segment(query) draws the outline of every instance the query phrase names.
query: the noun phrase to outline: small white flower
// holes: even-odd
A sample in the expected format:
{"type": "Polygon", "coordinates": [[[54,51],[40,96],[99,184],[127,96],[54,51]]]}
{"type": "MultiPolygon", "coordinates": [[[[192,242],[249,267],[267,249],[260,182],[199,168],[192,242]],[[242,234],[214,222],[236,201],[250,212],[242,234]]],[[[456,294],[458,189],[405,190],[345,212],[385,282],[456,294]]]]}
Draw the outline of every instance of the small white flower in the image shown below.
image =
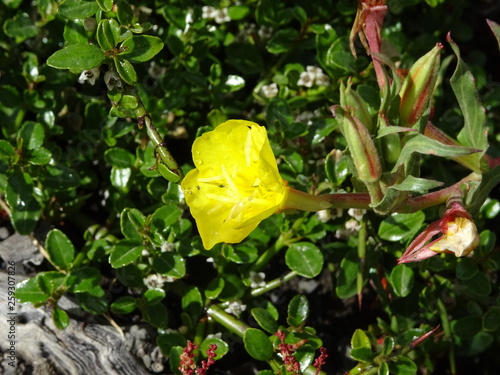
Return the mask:
{"type": "Polygon", "coordinates": [[[273,28],[269,26],[263,25],[259,28],[258,33],[259,37],[263,40],[268,39],[272,36],[273,28]]]}
{"type": "Polygon", "coordinates": [[[305,124],[311,125],[312,123],[311,119],[312,120],[315,117],[313,113],[310,111],[305,111],[296,116],[295,121],[296,122],[307,123],[305,124]]]}
{"type": "Polygon", "coordinates": [[[202,9],[202,18],[205,19],[213,19],[215,16],[217,10],[213,7],[209,6],[203,6],[202,9]]]}
{"type": "Polygon", "coordinates": [[[262,92],[264,96],[265,97],[269,99],[276,97],[278,93],[278,87],[276,83],[272,83],[269,85],[264,85],[262,88],[262,92]]]}
{"type": "Polygon", "coordinates": [[[317,214],[319,220],[323,223],[325,223],[329,221],[331,217],[330,211],[328,210],[322,210],[317,212],[316,211],[316,216],[317,214]]]}
{"type": "Polygon", "coordinates": [[[315,81],[318,86],[328,86],[330,83],[329,77],[320,70],[320,71],[317,75],[316,73],[315,81]]]}
{"type": "Polygon", "coordinates": [[[152,78],[157,79],[158,79],[162,78],[166,71],[166,67],[161,66],[157,64],[153,61],[150,65],[148,69],[148,73],[152,78]]]}
{"type": "Polygon", "coordinates": [[[218,332],[214,334],[208,334],[206,337],[206,339],[215,338],[221,339],[222,337],[222,333],[220,332],[218,332]]]}
{"type": "Polygon", "coordinates": [[[306,71],[314,77],[314,80],[319,74],[323,74],[322,70],[318,67],[314,66],[307,66],[306,69],[306,71]]]}
{"type": "Polygon", "coordinates": [[[167,252],[171,252],[175,250],[175,247],[173,243],[166,242],[161,245],[161,251],[162,253],[167,252]]]}
{"type": "Polygon", "coordinates": [[[215,22],[219,24],[225,23],[231,21],[231,19],[228,14],[228,9],[226,8],[222,8],[224,9],[216,10],[216,13],[214,17],[215,22]]]}
{"type": "Polygon", "coordinates": [[[228,307],[224,309],[224,311],[230,314],[232,314],[236,316],[239,316],[242,312],[246,310],[246,305],[242,304],[240,300],[236,300],[232,302],[231,302],[228,307]]]}
{"type": "Polygon", "coordinates": [[[309,72],[306,71],[301,73],[299,79],[297,83],[297,85],[307,87],[309,88],[313,86],[315,77],[309,72]]]}
{"type": "Polygon", "coordinates": [[[265,278],[265,273],[261,272],[258,272],[250,271],[249,275],[249,279],[251,283],[250,286],[252,288],[264,287],[266,285],[265,278]]]}
{"type": "Polygon", "coordinates": [[[312,293],[319,285],[319,281],[318,283],[316,280],[300,280],[298,283],[297,288],[299,293],[304,294],[308,294],[312,293]]]}
{"type": "Polygon", "coordinates": [[[115,71],[107,71],[104,75],[104,80],[107,86],[108,90],[110,90],[110,91],[116,87],[117,88],[121,88],[122,86],[122,81],[121,81],[119,76],[118,75],[115,71]]]}
{"type": "Polygon", "coordinates": [[[88,82],[92,85],[94,85],[96,80],[100,75],[100,71],[99,67],[97,67],[92,69],[83,71],[80,76],[78,80],[78,82],[82,84],[86,81],[90,81],[88,82]]]}
{"type": "Polygon", "coordinates": [[[209,263],[214,263],[214,258],[212,257],[208,257],[207,259],[206,257],[206,262],[209,263]]]}
{"type": "Polygon", "coordinates": [[[348,211],[348,215],[352,217],[358,221],[362,220],[363,217],[366,212],[366,210],[364,209],[360,209],[350,208],[348,211]]]}
{"type": "Polygon", "coordinates": [[[144,285],[149,289],[163,288],[164,284],[167,283],[173,282],[177,279],[171,276],[167,276],[159,274],[150,274],[145,278],[143,279],[144,285]]]}
{"type": "Polygon", "coordinates": [[[346,230],[351,234],[354,234],[358,232],[361,227],[361,226],[358,221],[354,219],[351,219],[346,221],[345,226],[346,230]]]}

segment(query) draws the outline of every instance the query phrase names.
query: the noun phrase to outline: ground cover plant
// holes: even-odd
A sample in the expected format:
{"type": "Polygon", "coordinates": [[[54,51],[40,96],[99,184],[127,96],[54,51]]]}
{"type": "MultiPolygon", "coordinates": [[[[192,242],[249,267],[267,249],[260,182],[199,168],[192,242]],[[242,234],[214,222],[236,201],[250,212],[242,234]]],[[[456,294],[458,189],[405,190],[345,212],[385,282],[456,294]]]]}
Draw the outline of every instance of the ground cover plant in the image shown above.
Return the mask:
{"type": "MultiPolygon", "coordinates": [[[[155,364],[143,362],[150,373],[197,374],[457,374],[467,371],[489,375],[500,369],[500,297],[498,288],[499,250],[496,242],[498,215],[500,85],[498,71],[500,36],[500,6],[490,3],[440,0],[386,1],[382,0],[254,1],[38,1],[10,0],[1,2],[0,61],[0,205],[3,228],[34,238],[45,259],[14,289],[17,300],[50,310],[54,324],[62,330],[75,323],[58,303],[66,295],[91,316],[104,316],[116,329],[126,331],[139,321],[154,331],[155,364]],[[48,227],[46,235],[35,234],[48,227]]],[[[4,270],[14,266],[2,259],[4,270]]]]}

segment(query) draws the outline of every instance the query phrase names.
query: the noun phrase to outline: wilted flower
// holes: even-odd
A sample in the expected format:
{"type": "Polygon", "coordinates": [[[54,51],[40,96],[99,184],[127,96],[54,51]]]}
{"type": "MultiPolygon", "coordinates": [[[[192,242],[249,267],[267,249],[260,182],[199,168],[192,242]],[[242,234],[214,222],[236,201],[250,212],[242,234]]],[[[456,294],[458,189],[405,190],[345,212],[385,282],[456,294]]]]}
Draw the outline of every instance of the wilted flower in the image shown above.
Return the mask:
{"type": "Polygon", "coordinates": [[[452,207],[446,211],[442,218],[428,226],[422,233],[418,235],[398,261],[400,263],[405,263],[422,260],[443,252],[448,253],[452,253],[459,257],[465,256],[471,253],[479,244],[480,238],[475,224],[472,220],[471,215],[458,203],[453,203],[452,207]],[[431,238],[438,234],[442,234],[442,236],[430,242],[431,238]]]}
{"type": "Polygon", "coordinates": [[[100,75],[100,71],[99,67],[96,67],[89,70],[86,70],[82,72],[78,80],[79,83],[83,83],[87,81],[92,85],[94,85],[96,80],[100,75]]]}

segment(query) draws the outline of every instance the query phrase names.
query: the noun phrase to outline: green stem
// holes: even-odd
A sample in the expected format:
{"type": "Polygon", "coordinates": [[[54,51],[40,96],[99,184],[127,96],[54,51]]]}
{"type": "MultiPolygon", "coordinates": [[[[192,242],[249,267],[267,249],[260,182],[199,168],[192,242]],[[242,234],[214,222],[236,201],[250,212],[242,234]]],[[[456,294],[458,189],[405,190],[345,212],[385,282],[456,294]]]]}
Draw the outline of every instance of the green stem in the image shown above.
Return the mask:
{"type": "Polygon", "coordinates": [[[265,286],[253,289],[251,292],[251,297],[256,297],[266,293],[281,286],[286,282],[298,275],[296,271],[291,271],[284,276],[280,278],[275,279],[267,283],[266,284],[265,286]]]}
{"type": "Polygon", "coordinates": [[[441,299],[437,299],[437,304],[442,324],[443,330],[445,336],[449,342],[450,348],[449,353],[450,369],[452,374],[456,374],[456,370],[455,355],[454,346],[452,340],[452,336],[450,323],[448,317],[448,313],[444,304],[441,299]]]}
{"type": "Polygon", "coordinates": [[[367,233],[366,224],[365,220],[361,220],[361,227],[358,233],[358,249],[357,247],[358,255],[358,261],[357,278],[356,283],[357,281],[357,285],[358,305],[361,310],[362,298],[362,291],[364,284],[364,279],[363,277],[365,265],[366,249],[366,237],[367,233]]]}
{"type": "Polygon", "coordinates": [[[207,309],[207,314],[215,321],[227,329],[231,332],[242,338],[245,332],[249,327],[244,323],[237,319],[233,316],[227,313],[217,305],[212,305],[207,309]]]}

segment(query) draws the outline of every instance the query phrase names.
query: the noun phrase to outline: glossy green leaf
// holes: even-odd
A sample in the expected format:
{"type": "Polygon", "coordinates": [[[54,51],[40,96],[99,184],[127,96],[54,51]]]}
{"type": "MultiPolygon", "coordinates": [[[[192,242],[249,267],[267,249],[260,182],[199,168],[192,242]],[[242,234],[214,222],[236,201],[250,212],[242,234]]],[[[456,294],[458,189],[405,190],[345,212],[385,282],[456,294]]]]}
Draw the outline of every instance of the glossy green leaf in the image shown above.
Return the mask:
{"type": "Polygon", "coordinates": [[[10,37],[15,38],[17,43],[20,43],[26,39],[36,36],[39,31],[39,27],[35,26],[32,20],[27,13],[20,13],[15,16],[11,19],[6,19],[3,25],[3,29],[6,35],[10,37]]]}
{"type": "Polygon", "coordinates": [[[177,332],[173,331],[173,332],[166,333],[158,335],[156,342],[164,354],[168,355],[173,347],[177,346],[180,347],[185,347],[187,343],[186,338],[177,332]]]}
{"type": "Polygon", "coordinates": [[[256,320],[260,327],[269,333],[273,335],[277,331],[279,326],[277,321],[266,309],[258,307],[260,308],[254,308],[251,310],[251,314],[255,320],[256,320]]]}
{"type": "Polygon", "coordinates": [[[479,295],[486,296],[490,294],[492,287],[489,278],[485,274],[481,272],[477,272],[472,277],[465,280],[463,282],[469,289],[471,291],[479,295]]]}
{"type": "Polygon", "coordinates": [[[36,278],[27,279],[17,284],[15,292],[15,297],[20,301],[24,303],[28,303],[39,304],[44,302],[48,300],[49,295],[44,292],[40,287],[36,278]]]}
{"type": "Polygon", "coordinates": [[[415,363],[413,361],[406,357],[400,356],[398,356],[396,361],[390,362],[389,365],[390,374],[399,375],[413,375],[417,374],[417,367],[415,363]]]}
{"type": "Polygon", "coordinates": [[[97,286],[87,293],[76,293],[75,295],[79,304],[84,310],[97,315],[103,314],[107,311],[108,303],[106,295],[104,291],[100,286],[97,286]]]}
{"type": "Polygon", "coordinates": [[[222,291],[224,287],[225,283],[223,278],[217,277],[218,278],[214,278],[210,281],[205,289],[204,294],[205,292],[205,297],[211,299],[216,299],[222,291]]]}
{"type": "Polygon", "coordinates": [[[159,288],[154,288],[152,289],[148,289],[144,294],[144,298],[147,304],[150,305],[154,305],[160,302],[165,298],[166,294],[164,290],[159,288]]]}
{"type": "Polygon", "coordinates": [[[52,157],[52,153],[44,147],[40,147],[32,150],[29,150],[26,154],[26,158],[31,164],[38,165],[43,165],[47,164],[51,161],[52,157]]]}
{"type": "Polygon", "coordinates": [[[41,207],[37,200],[33,197],[34,189],[33,182],[29,174],[25,173],[15,173],[8,178],[6,189],[6,200],[11,209],[11,216],[14,227],[19,234],[30,234],[35,227],[41,213],[41,207]]]}
{"type": "Polygon", "coordinates": [[[180,219],[182,215],[182,211],[177,206],[173,205],[165,205],[155,210],[152,216],[150,228],[151,232],[157,232],[161,234],[167,234],[170,227],[174,224],[180,219]]]}
{"type": "Polygon", "coordinates": [[[46,240],[46,246],[47,252],[52,262],[62,269],[65,270],[69,268],[73,259],[74,261],[75,251],[74,246],[67,236],[61,231],[58,229],[52,229],[48,234],[46,240]]]}
{"type": "Polygon", "coordinates": [[[282,53],[286,52],[290,50],[293,44],[297,42],[298,34],[297,29],[287,28],[283,28],[285,29],[280,29],[276,31],[266,45],[267,50],[271,53],[276,54],[282,53]]]}
{"type": "Polygon", "coordinates": [[[357,253],[357,249],[351,248],[341,262],[340,267],[339,273],[337,277],[336,293],[339,298],[348,298],[353,296],[358,293],[357,285],[358,265],[359,260],[357,253]]]}
{"type": "Polygon", "coordinates": [[[52,319],[54,324],[57,328],[62,329],[66,328],[69,324],[70,323],[68,314],[63,310],[55,306],[52,311],[52,319]]]}
{"type": "Polygon", "coordinates": [[[267,361],[271,359],[273,355],[273,347],[271,342],[266,334],[262,331],[258,329],[253,328],[249,328],[244,332],[243,340],[244,346],[248,354],[253,358],[257,360],[263,361],[267,361]]]}
{"type": "Polygon", "coordinates": [[[126,83],[130,85],[134,85],[137,81],[137,74],[133,66],[130,61],[119,56],[120,57],[114,58],[115,66],[119,74],[121,79],[126,83]]]}
{"type": "Polygon", "coordinates": [[[131,296],[122,296],[113,302],[110,306],[111,311],[115,314],[127,314],[132,312],[136,309],[137,305],[137,302],[135,298],[131,296]]]}
{"type": "Polygon", "coordinates": [[[378,370],[377,375],[388,375],[390,374],[389,369],[389,364],[388,366],[387,362],[382,362],[380,365],[378,370]]]}
{"type": "Polygon", "coordinates": [[[365,362],[371,362],[373,357],[370,340],[364,331],[360,329],[356,329],[351,339],[351,347],[350,356],[354,359],[358,361],[365,362]]]}
{"type": "Polygon", "coordinates": [[[128,239],[119,242],[112,248],[110,258],[109,260],[112,267],[115,268],[119,268],[130,264],[136,260],[140,257],[144,248],[141,242],[137,242],[136,240],[128,239]]]}
{"type": "Polygon", "coordinates": [[[79,0],[64,0],[58,7],[58,12],[61,16],[71,20],[82,19],[88,18],[94,15],[99,8],[99,5],[95,1],[79,0]]]}
{"type": "Polygon", "coordinates": [[[169,252],[165,252],[160,254],[153,259],[153,266],[157,272],[162,274],[166,276],[171,276],[175,278],[182,278],[186,273],[186,267],[184,258],[180,255],[175,253],[169,252]]]}
{"type": "Polygon", "coordinates": [[[297,295],[293,297],[288,306],[288,312],[287,321],[290,326],[294,327],[298,327],[304,324],[309,314],[309,303],[307,299],[304,295],[297,295]]]}
{"type": "Polygon", "coordinates": [[[135,35],[125,40],[121,45],[121,48],[125,50],[119,55],[132,63],[138,63],[145,62],[151,59],[163,49],[164,44],[160,38],[154,36],[144,35],[135,35]]]}
{"type": "Polygon", "coordinates": [[[390,273],[389,280],[393,289],[395,293],[398,297],[405,297],[411,293],[414,283],[414,274],[413,269],[408,266],[404,264],[400,264],[395,266],[390,273]]]}
{"type": "Polygon", "coordinates": [[[210,347],[212,345],[216,345],[217,348],[215,350],[216,355],[215,359],[217,360],[222,358],[224,356],[229,352],[229,347],[227,343],[221,339],[216,337],[207,337],[199,346],[200,352],[206,359],[207,355],[207,351],[210,347]]]}
{"type": "Polygon", "coordinates": [[[499,329],[500,327],[500,307],[496,306],[490,307],[483,317],[483,330],[487,332],[493,332],[499,329]]]}
{"type": "Polygon", "coordinates": [[[118,147],[113,147],[105,151],[104,156],[104,160],[110,165],[122,168],[127,168],[132,167],[135,161],[134,155],[128,151],[122,148],[118,147]]]}
{"type": "Polygon", "coordinates": [[[416,232],[420,230],[425,220],[425,214],[421,211],[410,214],[394,214],[383,220],[378,229],[378,234],[382,239],[393,242],[406,241],[413,237],[416,232]]]}
{"type": "Polygon", "coordinates": [[[66,22],[63,33],[64,39],[67,44],[84,44],[88,43],[88,38],[84,26],[84,19],[77,19],[75,20],[66,22]]]}
{"type": "Polygon", "coordinates": [[[479,268],[477,264],[466,258],[463,258],[458,260],[456,270],[456,276],[461,280],[465,280],[469,279],[473,277],[479,272],[479,268]]]}
{"type": "Polygon", "coordinates": [[[111,170],[110,179],[112,185],[121,191],[125,193],[129,191],[131,182],[132,172],[131,168],[121,168],[113,166],[111,170]]]}
{"type": "Polygon", "coordinates": [[[50,164],[45,166],[45,173],[42,175],[40,177],[45,187],[49,187],[55,191],[68,191],[73,189],[79,186],[81,182],[80,178],[77,172],[73,169],[67,167],[63,165],[52,165],[50,164]]]}
{"type": "Polygon", "coordinates": [[[28,121],[23,126],[20,130],[17,136],[23,139],[23,149],[27,150],[31,150],[39,147],[43,145],[45,137],[44,129],[42,125],[36,122],[28,121]]]}
{"type": "Polygon", "coordinates": [[[70,287],[70,291],[74,293],[90,292],[94,288],[100,284],[102,277],[101,272],[97,268],[86,266],[75,269],[70,273],[68,283],[70,287]]]}
{"type": "Polygon", "coordinates": [[[96,0],[97,4],[99,5],[100,9],[106,12],[111,11],[113,6],[113,0],[96,0]]]}
{"type": "Polygon", "coordinates": [[[120,33],[120,27],[117,21],[113,19],[103,19],[98,25],[96,35],[97,40],[101,49],[106,50],[110,50],[114,49],[117,44],[120,33]]]}
{"type": "Polygon", "coordinates": [[[295,271],[300,275],[308,278],[312,278],[318,275],[321,271],[323,267],[323,261],[324,263],[323,255],[319,249],[313,244],[308,242],[298,242],[290,245],[285,255],[285,262],[290,269],[295,271]]]}
{"type": "Polygon", "coordinates": [[[71,44],[57,51],[47,59],[47,65],[57,69],[68,69],[76,71],[80,71],[89,70],[98,66],[105,60],[105,56],[101,49],[94,45],[88,44],[71,44]]]}
{"type": "Polygon", "coordinates": [[[119,0],[116,5],[116,13],[120,24],[125,26],[130,24],[132,22],[134,14],[133,15],[133,10],[131,6],[127,1],[123,0],[119,0]]]}
{"type": "Polygon", "coordinates": [[[142,213],[138,209],[134,208],[125,208],[122,212],[120,216],[120,226],[122,234],[127,238],[132,239],[139,241],[142,239],[142,235],[141,235],[144,230],[145,221],[146,219],[142,213]]]}

